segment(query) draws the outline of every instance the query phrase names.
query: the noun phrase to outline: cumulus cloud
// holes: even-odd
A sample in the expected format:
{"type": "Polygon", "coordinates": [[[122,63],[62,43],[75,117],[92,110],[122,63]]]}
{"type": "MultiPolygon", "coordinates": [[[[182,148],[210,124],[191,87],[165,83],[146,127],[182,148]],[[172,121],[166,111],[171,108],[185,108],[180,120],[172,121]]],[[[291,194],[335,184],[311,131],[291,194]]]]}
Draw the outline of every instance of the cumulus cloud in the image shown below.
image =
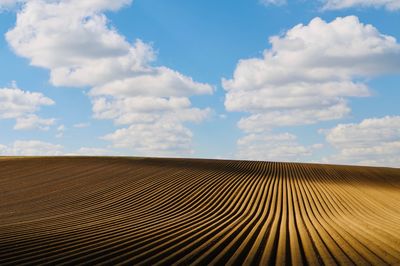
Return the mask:
{"type": "Polygon", "coordinates": [[[55,124],[55,118],[46,119],[38,117],[35,113],[43,106],[47,106],[54,105],[54,101],[41,93],[25,91],[15,87],[16,85],[12,88],[0,88],[0,119],[16,119],[16,123],[13,129],[20,130],[39,129],[44,130],[48,130],[50,126],[55,124]]]}
{"type": "Polygon", "coordinates": [[[371,25],[363,25],[355,15],[343,18],[338,18],[328,23],[319,18],[315,18],[307,25],[298,25],[288,31],[282,36],[275,36],[269,39],[273,48],[265,50],[263,58],[253,58],[239,61],[232,79],[223,81],[223,85],[227,93],[225,103],[226,108],[230,111],[244,111],[260,116],[275,117],[275,125],[306,124],[343,117],[350,111],[346,103],[346,98],[368,96],[369,92],[367,85],[361,79],[387,73],[400,71],[400,46],[394,37],[384,35],[371,25]],[[323,110],[324,114],[316,114],[323,110]],[[299,119],[289,119],[295,116],[299,119]]]}
{"type": "MultiPolygon", "coordinates": [[[[22,8],[18,11],[16,24],[14,28],[7,32],[6,38],[10,46],[17,55],[27,58],[32,65],[45,68],[50,70],[50,82],[56,86],[81,87],[91,87],[89,95],[93,104],[93,113],[95,118],[113,120],[115,124],[129,126],[123,130],[128,131],[132,128],[139,128],[153,132],[159,130],[168,130],[164,133],[168,135],[174,133],[166,128],[158,125],[163,125],[169,123],[170,117],[174,115],[174,122],[178,128],[184,128],[185,132],[190,130],[182,123],[191,121],[198,122],[204,119],[209,113],[209,109],[192,108],[189,98],[194,95],[209,94],[213,93],[213,87],[208,84],[196,82],[190,77],[164,66],[152,66],[157,57],[152,46],[138,39],[131,43],[112,26],[104,13],[106,11],[114,11],[132,2],[128,0],[120,0],[116,1],[102,0],[81,1],[77,0],[31,0],[25,2],[22,8]]],[[[173,150],[178,147],[186,146],[186,138],[180,144],[178,139],[170,143],[169,147],[173,150]]],[[[143,143],[137,146],[130,145],[135,150],[142,150],[143,143]]],[[[118,141],[113,137],[114,142],[118,141]]]]}
{"type": "Polygon", "coordinates": [[[51,81],[56,85],[77,86],[92,85],[98,81],[94,75],[98,75],[103,79],[113,79],[115,75],[120,75],[125,66],[125,72],[136,66],[140,67],[143,61],[147,60],[147,55],[142,55],[139,48],[128,43],[116,30],[109,27],[107,19],[101,11],[117,8],[128,1],[70,1],[35,0],[27,1],[22,9],[17,14],[17,19],[15,27],[6,33],[6,39],[16,54],[29,59],[32,65],[51,69],[51,81]]]}
{"type": "MultiPolygon", "coordinates": [[[[340,17],[328,23],[320,18],[315,18],[307,25],[299,24],[280,36],[274,36],[269,39],[272,48],[264,50],[262,58],[253,58],[240,60],[236,67],[232,79],[222,79],[222,85],[226,91],[225,106],[228,111],[234,111],[245,112],[250,114],[240,119],[238,127],[252,136],[253,132],[261,137],[263,132],[269,137],[270,131],[277,127],[303,125],[343,118],[352,111],[347,102],[350,97],[367,97],[371,93],[365,81],[379,75],[390,73],[398,73],[400,69],[400,46],[394,37],[382,34],[375,27],[361,23],[357,17],[353,16],[340,17]]],[[[298,145],[293,144],[301,154],[302,149],[298,145]]],[[[254,139],[254,144],[248,145],[256,147],[259,143],[254,139]]],[[[257,154],[246,152],[246,154],[253,154],[256,158],[260,158],[257,154]]]]}
{"type": "Polygon", "coordinates": [[[63,154],[63,147],[60,145],[50,143],[36,140],[18,140],[8,146],[6,145],[0,145],[0,154],[6,156],[54,156],[63,154]]]}
{"type": "Polygon", "coordinates": [[[95,87],[92,91],[92,95],[100,95],[109,94],[123,96],[134,96],[138,95],[149,96],[169,97],[188,96],[196,94],[208,94],[212,92],[211,85],[194,82],[191,77],[187,77],[175,71],[165,67],[156,67],[140,75],[131,77],[124,79],[115,80],[100,86],[95,87]]]}
{"type": "Polygon", "coordinates": [[[400,9],[400,0],[326,0],[325,4],[323,8],[323,9],[328,10],[333,10],[349,8],[354,7],[376,7],[374,8],[383,7],[392,11],[400,9]]]}
{"type": "Polygon", "coordinates": [[[32,113],[37,111],[42,106],[54,105],[54,101],[49,98],[44,96],[42,93],[25,91],[17,88],[0,88],[0,119],[15,118],[22,116],[28,113],[32,113]]]}
{"type": "Polygon", "coordinates": [[[241,159],[263,160],[278,161],[299,161],[304,160],[305,157],[312,155],[313,151],[320,148],[320,144],[310,146],[306,146],[299,144],[295,135],[289,133],[271,134],[259,134],[253,133],[243,137],[238,140],[238,148],[237,157],[241,159]]]}
{"type": "Polygon", "coordinates": [[[333,129],[322,131],[326,136],[326,141],[339,151],[333,156],[324,159],[328,161],[339,163],[354,164],[377,165],[400,167],[400,116],[385,116],[387,117],[365,119],[358,124],[354,123],[346,124],[339,124],[333,129]]]}
{"type": "Polygon", "coordinates": [[[192,108],[189,99],[184,97],[175,97],[165,98],[147,97],[137,96],[139,97],[117,98],[113,98],[101,97],[93,99],[93,110],[95,118],[100,119],[110,119],[114,120],[116,124],[122,125],[127,124],[132,124],[137,122],[142,123],[153,123],[159,120],[170,119],[183,122],[184,121],[199,122],[205,119],[210,114],[211,110],[207,109],[192,108]]]}
{"type": "Polygon", "coordinates": [[[347,105],[345,100],[341,100],[333,105],[329,105],[329,101],[322,105],[317,109],[308,109],[294,108],[290,110],[276,110],[264,113],[257,113],[245,118],[241,118],[238,123],[238,127],[246,132],[261,132],[275,127],[290,126],[309,124],[312,124],[316,121],[324,121],[341,118],[345,114],[350,113],[351,109],[347,105]]]}
{"type": "Polygon", "coordinates": [[[49,119],[45,119],[41,118],[36,115],[32,114],[30,114],[23,117],[19,117],[16,119],[16,123],[14,127],[15,130],[24,130],[37,129],[46,131],[50,129],[50,126],[54,125],[56,121],[54,118],[49,119]]]}
{"type": "Polygon", "coordinates": [[[131,125],[127,128],[119,129],[112,133],[103,137],[104,140],[112,141],[114,148],[124,148],[126,149],[133,148],[137,151],[139,155],[162,156],[175,156],[179,154],[185,155],[193,153],[191,142],[192,136],[192,132],[181,124],[175,120],[161,120],[151,124],[135,124],[131,125]]]}

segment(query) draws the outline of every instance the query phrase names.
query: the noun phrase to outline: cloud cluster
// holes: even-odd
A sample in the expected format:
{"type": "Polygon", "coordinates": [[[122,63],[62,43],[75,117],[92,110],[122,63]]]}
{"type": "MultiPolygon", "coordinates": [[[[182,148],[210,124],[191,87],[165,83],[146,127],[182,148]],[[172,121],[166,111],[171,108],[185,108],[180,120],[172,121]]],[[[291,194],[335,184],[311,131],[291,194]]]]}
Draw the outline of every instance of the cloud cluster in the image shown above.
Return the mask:
{"type": "Polygon", "coordinates": [[[354,7],[383,7],[387,9],[392,11],[400,9],[400,0],[326,0],[326,2],[323,8],[323,9],[328,10],[333,10],[349,8],[354,7]]]}
{"type": "Polygon", "coordinates": [[[32,0],[26,2],[23,7],[18,13],[15,27],[6,33],[6,39],[16,54],[29,59],[32,65],[46,68],[50,70],[51,81],[54,85],[63,86],[92,86],[105,83],[129,74],[132,70],[144,70],[144,66],[153,56],[151,48],[139,41],[134,44],[130,44],[114,29],[109,27],[106,16],[100,12],[108,10],[115,10],[130,2],[125,0],[112,1],[98,0],[88,1],[66,0],[32,0]]]}
{"type": "Polygon", "coordinates": [[[280,161],[299,161],[304,160],[304,157],[310,156],[314,150],[321,148],[320,144],[310,146],[306,146],[299,144],[295,135],[288,133],[283,133],[279,134],[249,134],[238,140],[238,148],[237,157],[241,159],[261,160],[280,161]]]}
{"type": "Polygon", "coordinates": [[[348,114],[350,110],[346,102],[346,98],[368,96],[369,92],[367,85],[362,82],[362,78],[372,77],[380,74],[400,71],[400,46],[393,37],[381,34],[378,30],[371,25],[363,25],[356,16],[342,17],[328,23],[319,18],[315,18],[307,25],[300,24],[289,30],[282,36],[275,36],[270,38],[271,48],[264,51],[264,58],[253,58],[239,61],[232,80],[223,80],[223,85],[227,92],[225,103],[226,108],[230,111],[239,111],[250,112],[252,116],[242,119],[240,126],[247,131],[252,131],[252,120],[256,119],[261,123],[269,127],[273,125],[289,125],[308,124],[328,120],[340,118],[348,114]],[[274,117],[274,123],[269,123],[270,117],[274,117]]]}
{"type": "MultiPolygon", "coordinates": [[[[276,127],[303,125],[342,118],[352,112],[346,100],[351,97],[365,97],[371,95],[365,80],[380,75],[390,73],[398,73],[400,69],[400,47],[395,38],[381,33],[374,26],[362,24],[356,16],[348,16],[328,22],[316,17],[307,25],[299,24],[280,36],[274,36],[270,38],[271,48],[264,50],[262,58],[253,58],[241,60],[237,65],[232,79],[223,79],[223,86],[226,91],[225,107],[229,111],[237,111],[249,113],[249,115],[239,120],[238,127],[249,134],[247,145],[257,147],[259,137],[250,142],[252,136],[267,136],[266,142],[270,137],[270,131],[276,127]]],[[[306,154],[306,150],[293,144],[294,149],[300,154],[306,154]]],[[[243,145],[239,144],[239,150],[243,150],[243,145]]],[[[260,157],[254,153],[255,158],[260,157]]]]}
{"type": "Polygon", "coordinates": [[[46,130],[44,131],[49,130],[51,126],[55,124],[56,120],[56,119],[52,118],[48,119],[41,118],[34,114],[30,114],[22,117],[19,117],[16,119],[16,123],[14,127],[15,130],[26,130],[33,129],[46,130]]]}
{"type": "Polygon", "coordinates": [[[195,122],[199,122],[205,119],[211,111],[210,109],[206,109],[192,108],[189,98],[183,97],[177,97],[161,98],[137,96],[138,97],[116,98],[99,97],[92,100],[94,117],[98,119],[109,119],[114,120],[117,125],[126,125],[136,123],[154,123],[161,120],[174,120],[178,122],[186,121],[195,122]]]}
{"type": "Polygon", "coordinates": [[[383,165],[400,167],[400,116],[385,116],[387,117],[366,119],[358,124],[339,124],[334,128],[323,132],[326,134],[326,141],[339,151],[336,155],[326,158],[325,161],[340,163],[374,165],[383,165]]]}
{"type": "MultiPolygon", "coordinates": [[[[189,121],[199,121],[205,118],[210,111],[191,107],[190,96],[204,94],[210,94],[214,91],[210,85],[194,81],[193,79],[165,66],[153,66],[152,62],[156,59],[156,55],[151,46],[140,40],[130,43],[114,28],[110,24],[104,12],[117,10],[122,7],[131,3],[131,0],[93,0],[89,1],[71,0],[31,0],[26,2],[18,13],[15,27],[6,33],[6,39],[16,54],[29,59],[32,65],[45,68],[50,70],[50,81],[54,86],[59,86],[91,88],[89,95],[93,104],[94,117],[98,119],[112,119],[116,125],[127,125],[127,128],[116,131],[113,135],[120,136],[121,130],[126,131],[135,128],[153,132],[166,129],[166,125],[171,122],[171,116],[178,127],[190,131],[182,124],[189,121]]],[[[186,147],[186,138],[180,142],[175,140],[168,144],[173,152],[180,147],[186,147]]],[[[150,143],[150,139],[143,139],[136,145],[129,145],[134,151],[142,150],[143,143],[150,143]]],[[[126,140],[106,137],[116,146],[126,140]]],[[[168,130],[159,134],[174,134],[168,130]]],[[[148,134],[141,134],[141,137],[146,138],[148,134]]],[[[180,152],[190,152],[189,148],[180,152]]]]}
{"type": "Polygon", "coordinates": [[[63,146],[54,144],[36,140],[18,140],[8,146],[4,145],[0,145],[0,155],[11,156],[55,156],[63,154],[63,146]]]}
{"type": "Polygon", "coordinates": [[[150,124],[133,124],[127,128],[119,129],[113,133],[110,134],[103,137],[104,140],[112,141],[114,148],[133,148],[140,154],[150,156],[176,156],[182,153],[183,151],[187,154],[191,154],[193,151],[191,146],[192,132],[178,121],[170,120],[163,120],[150,124]]]}
{"type": "Polygon", "coordinates": [[[46,119],[38,117],[35,113],[43,106],[49,106],[54,104],[54,101],[49,98],[44,96],[42,93],[25,91],[15,87],[9,88],[0,88],[0,119],[16,119],[16,123],[13,129],[20,130],[35,129],[48,130],[50,126],[55,124],[55,118],[46,119]]]}
{"type": "Polygon", "coordinates": [[[61,145],[38,140],[17,140],[12,143],[8,145],[4,145],[0,144],[0,156],[65,156],[105,156],[116,155],[115,151],[107,149],[102,148],[82,147],[77,150],[73,152],[65,152],[64,147],[61,145]]]}

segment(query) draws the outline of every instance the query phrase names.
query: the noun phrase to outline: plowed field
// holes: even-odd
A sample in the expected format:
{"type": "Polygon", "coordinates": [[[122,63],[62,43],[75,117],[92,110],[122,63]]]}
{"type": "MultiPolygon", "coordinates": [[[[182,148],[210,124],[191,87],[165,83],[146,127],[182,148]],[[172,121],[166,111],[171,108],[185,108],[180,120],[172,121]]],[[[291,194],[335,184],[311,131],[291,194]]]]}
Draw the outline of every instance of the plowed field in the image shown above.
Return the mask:
{"type": "Polygon", "coordinates": [[[205,264],[253,264],[258,265],[276,264],[379,265],[400,265],[400,169],[288,163],[210,160],[130,158],[93,158],[62,157],[58,158],[0,158],[0,265],[44,264],[59,265],[66,264],[75,265],[80,263],[113,265],[122,264],[136,265],[205,264]]]}

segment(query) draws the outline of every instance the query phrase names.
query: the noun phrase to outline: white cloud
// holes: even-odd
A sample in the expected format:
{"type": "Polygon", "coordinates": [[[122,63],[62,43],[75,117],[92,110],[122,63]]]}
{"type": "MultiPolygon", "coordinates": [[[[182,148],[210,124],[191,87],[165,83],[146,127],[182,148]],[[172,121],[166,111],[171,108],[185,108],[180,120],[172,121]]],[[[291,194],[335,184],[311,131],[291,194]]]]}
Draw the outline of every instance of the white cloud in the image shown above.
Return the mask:
{"type": "Polygon", "coordinates": [[[326,0],[326,2],[323,8],[323,9],[328,10],[333,10],[349,8],[354,7],[376,7],[374,8],[383,7],[392,11],[400,9],[400,0],[326,0]]]}
{"type": "Polygon", "coordinates": [[[323,131],[326,135],[327,142],[337,149],[338,153],[324,160],[338,163],[357,164],[392,166],[400,167],[400,116],[387,116],[382,118],[374,118],[366,119],[358,124],[340,124],[332,129],[323,131]]]}
{"type": "Polygon", "coordinates": [[[238,140],[238,151],[236,156],[240,159],[262,160],[277,161],[301,161],[312,155],[313,151],[320,148],[320,144],[309,146],[304,146],[298,143],[295,135],[289,133],[273,134],[256,134],[252,133],[243,137],[238,140]]]}
{"type": "Polygon", "coordinates": [[[15,87],[11,88],[0,88],[0,119],[16,119],[16,123],[14,127],[15,130],[26,130],[33,129],[48,130],[51,125],[54,125],[55,119],[52,118],[46,119],[38,117],[35,113],[43,106],[47,106],[54,105],[54,101],[49,98],[44,96],[42,93],[25,91],[15,87]]]}
{"type": "Polygon", "coordinates": [[[0,155],[5,156],[65,156],[63,155],[72,156],[78,156],[82,155],[89,156],[107,156],[114,155],[117,153],[112,150],[102,148],[86,147],[82,147],[76,151],[72,153],[65,153],[62,145],[55,144],[36,140],[18,140],[9,145],[4,145],[0,144],[0,155]]]}
{"type": "Polygon", "coordinates": [[[18,140],[9,146],[0,145],[0,154],[7,156],[49,156],[62,155],[63,147],[60,145],[45,142],[36,140],[18,140]]]}
{"type": "MultiPolygon", "coordinates": [[[[132,48],[128,42],[114,30],[108,27],[106,18],[103,14],[98,12],[108,9],[106,3],[112,7],[117,7],[121,5],[114,5],[112,1],[62,1],[39,0],[35,1],[27,1],[22,10],[17,13],[17,21],[15,27],[6,33],[6,39],[17,55],[30,59],[32,65],[44,67],[57,72],[64,70],[68,72],[76,72],[82,69],[86,69],[88,65],[92,65],[93,70],[96,62],[101,70],[101,62],[125,56],[129,54],[132,48]]],[[[114,68],[108,68],[109,71],[114,68]]]]}
{"type": "MultiPolygon", "coordinates": [[[[361,24],[356,16],[342,17],[328,23],[318,18],[313,19],[308,25],[298,25],[288,31],[282,36],[275,36],[269,39],[273,47],[264,51],[264,57],[241,60],[238,64],[232,80],[223,80],[223,85],[227,92],[225,104],[228,111],[244,111],[259,116],[274,117],[274,125],[292,125],[315,123],[321,121],[341,118],[350,112],[345,101],[346,97],[360,97],[369,95],[368,88],[361,78],[369,78],[380,74],[400,71],[400,46],[393,37],[381,34],[374,26],[361,24]]],[[[273,125],[267,123],[268,128],[273,125]]]]}
{"type": "Polygon", "coordinates": [[[94,117],[98,119],[108,119],[113,120],[116,125],[127,125],[127,128],[119,129],[114,132],[103,137],[104,140],[111,141],[115,147],[120,148],[131,149],[137,154],[153,156],[155,155],[168,156],[172,156],[188,154],[192,153],[191,143],[192,133],[188,128],[183,125],[184,122],[191,122],[198,123],[210,116],[211,112],[210,108],[203,109],[193,108],[189,99],[185,97],[173,97],[165,98],[144,96],[123,98],[119,97],[97,97],[92,99],[94,117]]]}
{"type": "MultiPolygon", "coordinates": [[[[226,91],[225,106],[228,111],[247,112],[249,115],[240,119],[238,127],[253,137],[262,138],[263,134],[270,138],[270,131],[277,127],[303,125],[343,118],[351,112],[348,102],[348,98],[370,96],[370,91],[365,81],[379,75],[400,72],[400,47],[395,38],[381,33],[371,25],[365,25],[355,16],[337,18],[331,22],[326,22],[319,18],[315,18],[307,25],[299,24],[280,36],[274,36],[270,38],[271,48],[264,50],[262,58],[253,58],[240,60],[234,72],[232,80],[222,79],[222,85],[226,91]]],[[[262,151],[256,151],[257,145],[250,145],[254,148],[244,148],[239,142],[239,154],[247,154],[262,159],[261,155],[271,159],[269,154],[262,151]]],[[[290,143],[295,151],[299,153],[306,153],[310,150],[295,143],[290,143]]],[[[276,158],[283,157],[276,151],[276,158]]],[[[283,147],[289,147],[286,143],[283,147]]]]}
{"type": "MultiPolygon", "coordinates": [[[[116,124],[128,126],[125,131],[135,128],[143,130],[154,130],[147,123],[151,122],[160,125],[168,124],[172,116],[177,127],[190,132],[182,123],[187,122],[199,122],[206,117],[210,110],[191,107],[190,96],[201,94],[209,94],[213,93],[213,87],[208,84],[196,82],[191,78],[164,66],[153,66],[152,62],[156,59],[156,54],[151,46],[140,40],[130,43],[114,28],[110,24],[104,12],[111,10],[115,11],[125,5],[130,4],[130,0],[120,0],[116,1],[100,0],[83,1],[77,0],[34,0],[26,2],[17,14],[17,21],[15,27],[6,33],[6,38],[9,44],[16,54],[29,59],[32,65],[46,68],[50,70],[50,82],[56,86],[83,87],[92,87],[89,96],[92,100],[94,117],[98,119],[111,119],[116,124]]],[[[182,143],[174,140],[166,146],[179,151],[181,146],[185,146],[187,141],[185,138],[182,143]]],[[[175,132],[161,126],[157,130],[166,130],[165,134],[169,136],[175,132]]],[[[141,143],[137,148],[141,150],[145,144],[141,143]]],[[[166,141],[173,138],[169,137],[166,141]]]]}
{"type": "Polygon", "coordinates": [[[26,2],[22,10],[18,12],[16,26],[6,33],[6,39],[16,54],[29,59],[32,65],[46,68],[50,70],[51,82],[57,86],[74,86],[79,87],[94,86],[93,94],[143,95],[170,96],[212,93],[212,87],[207,84],[198,83],[180,73],[165,67],[154,67],[149,64],[155,59],[155,53],[150,45],[138,40],[131,44],[111,26],[107,18],[102,12],[109,10],[115,10],[131,2],[126,0],[113,1],[99,0],[86,1],[74,0],[37,0],[26,2]]]}
{"type": "Polygon", "coordinates": [[[284,5],[286,4],[286,0],[260,0],[261,3],[267,6],[271,5],[275,5],[279,6],[284,5]]]}
{"type": "MultiPolygon", "coordinates": [[[[128,83],[135,77],[139,77],[143,75],[147,75],[149,81],[154,81],[157,77],[158,72],[149,66],[149,63],[155,59],[155,55],[150,45],[146,44],[138,39],[134,44],[128,47],[128,50],[121,49],[120,54],[108,54],[99,52],[97,56],[90,58],[86,58],[78,54],[74,56],[76,61],[53,67],[49,66],[51,70],[50,77],[50,81],[56,86],[82,87],[87,86],[99,86],[99,89],[108,90],[108,92],[113,92],[112,89],[119,84],[124,85],[127,81],[128,83]]],[[[90,45],[87,47],[81,47],[78,49],[90,49],[90,45]]],[[[66,45],[66,49],[73,48],[66,45]]],[[[74,51],[69,51],[69,53],[74,53],[74,51]]]]}
{"type": "Polygon", "coordinates": [[[160,120],[168,120],[173,119],[176,121],[184,122],[188,121],[193,122],[200,122],[206,118],[210,114],[211,110],[207,109],[192,108],[189,99],[184,97],[157,98],[155,97],[140,97],[116,98],[99,97],[92,100],[93,106],[94,117],[98,119],[111,119],[115,121],[115,123],[120,125],[138,123],[153,123],[160,120]]]}
{"type": "Polygon", "coordinates": [[[188,96],[196,94],[208,94],[212,93],[212,88],[207,84],[198,83],[193,81],[192,78],[187,77],[177,72],[165,67],[156,67],[140,75],[129,77],[125,79],[119,79],[94,88],[91,92],[92,95],[108,95],[131,96],[135,96],[139,95],[160,97],[173,96],[177,97],[182,96],[188,96]]]}
{"type": "Polygon", "coordinates": [[[191,154],[193,152],[191,142],[192,136],[192,132],[177,121],[160,120],[154,123],[148,124],[133,124],[127,128],[119,129],[112,133],[103,137],[104,140],[112,141],[113,147],[117,148],[134,149],[138,155],[161,156],[171,156],[191,154]]]}
{"type": "Polygon", "coordinates": [[[32,114],[27,115],[22,117],[18,117],[16,120],[16,123],[14,127],[15,130],[26,130],[37,129],[46,131],[50,129],[50,126],[54,125],[56,121],[56,120],[52,118],[50,119],[45,119],[41,118],[36,115],[32,114]]]}
{"type": "Polygon", "coordinates": [[[308,124],[312,124],[316,121],[325,121],[330,120],[337,119],[341,118],[343,114],[350,113],[350,109],[347,105],[345,101],[339,101],[336,105],[330,106],[321,106],[320,109],[310,110],[294,109],[290,110],[274,111],[259,114],[261,113],[254,114],[248,117],[243,118],[242,117],[238,123],[239,128],[246,132],[262,132],[268,129],[280,126],[291,126],[308,124]]]}
{"type": "Polygon", "coordinates": [[[46,106],[53,105],[54,101],[49,98],[44,96],[42,93],[25,91],[17,88],[0,88],[0,119],[18,118],[27,114],[32,113],[38,111],[41,106],[46,106]]]}

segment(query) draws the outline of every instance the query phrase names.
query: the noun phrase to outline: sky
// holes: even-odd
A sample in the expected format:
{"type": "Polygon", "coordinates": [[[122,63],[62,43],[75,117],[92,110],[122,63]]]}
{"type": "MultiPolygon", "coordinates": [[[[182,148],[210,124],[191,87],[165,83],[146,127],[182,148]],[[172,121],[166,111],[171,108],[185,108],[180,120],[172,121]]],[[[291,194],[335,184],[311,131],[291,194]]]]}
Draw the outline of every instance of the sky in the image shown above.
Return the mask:
{"type": "Polygon", "coordinates": [[[188,1],[168,0],[0,0],[0,155],[93,155],[183,157],[306,162],[400,167],[400,0],[286,0],[188,1]]]}

